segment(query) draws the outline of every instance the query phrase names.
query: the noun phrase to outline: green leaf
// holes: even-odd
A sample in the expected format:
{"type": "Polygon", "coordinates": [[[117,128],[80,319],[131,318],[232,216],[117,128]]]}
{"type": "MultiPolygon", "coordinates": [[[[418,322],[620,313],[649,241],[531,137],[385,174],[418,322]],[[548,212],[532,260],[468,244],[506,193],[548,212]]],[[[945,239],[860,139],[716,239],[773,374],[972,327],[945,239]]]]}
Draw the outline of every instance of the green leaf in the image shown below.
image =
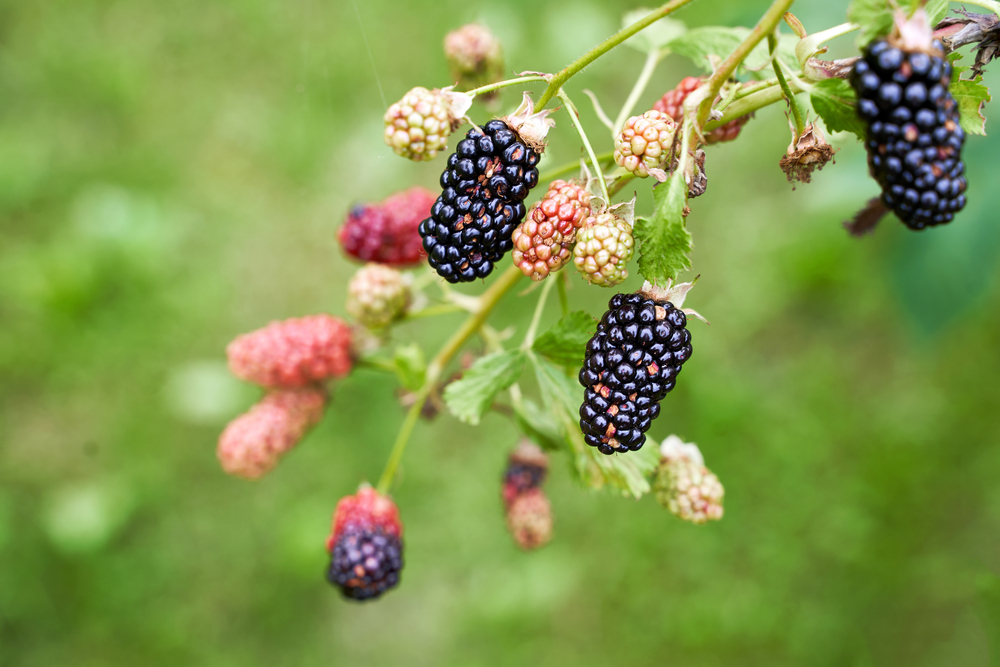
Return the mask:
{"type": "Polygon", "coordinates": [[[489,409],[495,396],[501,391],[511,386],[521,374],[525,359],[524,353],[518,350],[494,353],[481,358],[458,380],[449,384],[444,390],[444,399],[449,409],[459,420],[474,425],[478,424],[483,414],[489,409]]]}
{"type": "Polygon", "coordinates": [[[856,95],[848,82],[838,78],[832,78],[823,80],[813,85],[810,97],[814,111],[821,117],[829,130],[837,132],[848,131],[853,133],[863,140],[865,136],[865,126],[856,113],[856,95]]]}
{"type": "MultiPolygon", "coordinates": [[[[902,10],[908,14],[912,13],[921,4],[921,0],[899,0],[895,3],[885,0],[853,0],[848,8],[847,15],[848,20],[861,26],[857,40],[857,44],[859,48],[863,47],[873,40],[887,35],[892,30],[894,11],[893,4],[897,4],[902,10]]],[[[943,18],[948,10],[948,0],[929,0],[924,8],[929,18],[929,22],[932,27],[943,18]]]]}
{"type": "MultiPolygon", "coordinates": [[[[625,43],[630,46],[644,53],[650,53],[657,50],[684,33],[686,29],[685,24],[681,21],[665,17],[655,22],[645,29],[628,39],[625,43]]],[[[625,14],[622,21],[622,28],[630,26],[655,11],[647,8],[639,8],[625,14]]]]}
{"type": "Polygon", "coordinates": [[[394,361],[396,373],[401,384],[410,391],[417,391],[424,383],[426,375],[426,363],[422,349],[415,343],[399,347],[395,350],[394,361]]]}
{"type": "Polygon", "coordinates": [[[932,27],[943,19],[949,10],[949,0],[929,0],[924,8],[929,17],[929,23],[932,27]]]}
{"type": "MultiPolygon", "coordinates": [[[[751,30],[741,27],[729,28],[712,26],[692,29],[670,41],[666,46],[671,51],[688,58],[708,72],[714,71],[709,57],[714,56],[722,59],[726,57],[750,35],[751,30]]],[[[768,66],[770,56],[766,43],[761,42],[751,51],[744,63],[755,78],[767,78],[773,75],[772,67],[768,66]]],[[[778,57],[790,65],[797,72],[799,67],[794,49],[798,39],[793,36],[785,35],[779,40],[778,57]]]]}
{"type": "Polygon", "coordinates": [[[534,357],[534,366],[537,378],[545,401],[553,409],[561,408],[574,419],[582,402],[583,390],[575,380],[567,377],[563,370],[543,358],[534,357]]]}
{"type": "Polygon", "coordinates": [[[533,346],[534,350],[559,365],[579,367],[584,359],[586,345],[592,336],[596,326],[594,318],[584,311],[574,311],[561,318],[557,324],[536,339],[533,346]]]}
{"type": "Polygon", "coordinates": [[[969,134],[985,135],[985,125],[986,119],[982,113],[983,104],[992,100],[988,88],[983,84],[981,75],[969,80],[960,78],[963,73],[969,70],[970,66],[958,65],[957,62],[964,57],[956,52],[949,55],[949,59],[953,65],[953,74],[949,89],[958,104],[960,116],[960,126],[969,134]]]}
{"type": "Polygon", "coordinates": [[[670,41],[667,46],[672,52],[690,59],[697,65],[711,72],[712,68],[709,56],[717,56],[723,59],[738,46],[749,32],[742,28],[703,27],[689,30],[685,33],[670,41]]]}
{"type": "Polygon", "coordinates": [[[972,134],[985,135],[985,118],[982,113],[983,105],[991,100],[988,87],[981,83],[983,77],[977,77],[973,80],[963,80],[953,83],[950,87],[950,91],[958,104],[960,116],[960,125],[968,133],[972,134]]]}
{"type": "MultiPolygon", "coordinates": [[[[893,11],[887,0],[852,0],[847,11],[847,19],[861,26],[858,34],[857,43],[859,49],[875,39],[886,35],[891,31],[893,20],[893,11]]],[[[908,4],[904,0],[901,5],[908,4]]]]}
{"type": "Polygon", "coordinates": [[[563,445],[564,434],[559,424],[551,413],[545,411],[530,399],[524,397],[520,402],[513,405],[515,418],[520,430],[532,440],[544,448],[550,450],[560,449],[563,445]]]}
{"type": "Polygon", "coordinates": [[[653,188],[654,212],[650,218],[638,217],[633,231],[640,254],[638,262],[640,274],[653,283],[662,284],[677,277],[681,272],[690,268],[690,253],[692,249],[692,237],[686,228],[684,210],[686,205],[687,187],[680,168],[664,183],[653,188]]]}

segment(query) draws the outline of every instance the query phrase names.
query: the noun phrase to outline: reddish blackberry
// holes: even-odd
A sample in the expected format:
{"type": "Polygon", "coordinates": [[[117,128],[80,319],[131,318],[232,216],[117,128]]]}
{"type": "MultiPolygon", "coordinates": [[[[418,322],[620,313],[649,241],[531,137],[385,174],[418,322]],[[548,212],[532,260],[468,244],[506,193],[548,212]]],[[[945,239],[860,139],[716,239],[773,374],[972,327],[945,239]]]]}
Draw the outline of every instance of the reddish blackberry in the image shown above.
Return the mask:
{"type": "MultiPolygon", "coordinates": [[[[596,447],[604,454],[640,449],[646,441],[645,433],[660,411],[659,401],[675,386],[676,377],[692,353],[690,332],[686,329],[687,317],[663,292],[644,291],[632,294],[616,294],[609,302],[609,307],[587,345],[585,362],[579,374],[579,381],[586,388],[584,402],[580,409],[580,425],[588,444],[596,447]]],[[[683,303],[682,291],[678,302],[683,303]]]]}
{"type": "Polygon", "coordinates": [[[402,567],[402,545],[399,537],[385,532],[381,527],[371,530],[351,526],[347,528],[333,547],[331,563],[327,575],[330,583],[339,586],[346,597],[362,600],[378,597],[387,590],[397,585],[402,567]]]}
{"type": "Polygon", "coordinates": [[[915,230],[951,222],[955,213],[965,207],[967,183],[960,154],[965,136],[960,124],[958,107],[948,88],[952,74],[951,64],[945,58],[940,42],[932,42],[929,28],[918,20],[908,23],[899,23],[890,38],[871,42],[855,65],[850,80],[858,96],[857,111],[868,126],[866,145],[870,172],[882,188],[881,200],[904,224],[915,230]]]}
{"type": "Polygon", "coordinates": [[[340,587],[346,597],[359,600],[375,598],[397,585],[403,565],[402,525],[396,505],[389,497],[380,494],[370,487],[364,486],[355,495],[342,498],[335,509],[331,535],[327,541],[327,550],[332,558],[326,575],[331,584],[340,587]]]}
{"type": "Polygon", "coordinates": [[[480,128],[471,129],[448,160],[447,167],[439,180],[443,190],[431,210],[431,216],[422,222],[419,229],[430,265],[450,283],[469,282],[489,275],[497,261],[513,248],[512,234],[527,212],[522,200],[538,182],[537,163],[540,155],[526,144],[504,120],[494,119],[480,128]]]}
{"type": "Polygon", "coordinates": [[[515,450],[510,454],[504,476],[502,490],[502,495],[505,506],[509,508],[515,498],[532,489],[540,488],[546,477],[548,469],[548,456],[536,445],[527,440],[523,440],[515,450]]]}

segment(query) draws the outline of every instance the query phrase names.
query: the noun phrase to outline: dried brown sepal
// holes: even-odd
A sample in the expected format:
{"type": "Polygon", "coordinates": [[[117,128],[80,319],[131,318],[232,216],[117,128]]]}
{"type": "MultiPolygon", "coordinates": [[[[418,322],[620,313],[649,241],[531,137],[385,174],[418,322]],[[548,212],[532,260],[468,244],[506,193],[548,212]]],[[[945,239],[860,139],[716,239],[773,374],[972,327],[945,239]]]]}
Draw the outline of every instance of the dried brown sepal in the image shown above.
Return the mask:
{"type": "Polygon", "coordinates": [[[546,145],[545,138],[548,131],[555,125],[555,121],[547,117],[557,109],[544,109],[536,113],[533,111],[534,105],[528,93],[525,91],[521,104],[515,112],[501,119],[531,148],[539,153],[543,152],[546,145]]]}
{"type": "Polygon", "coordinates": [[[812,172],[820,169],[833,159],[836,150],[827,143],[825,137],[820,129],[812,124],[808,124],[799,139],[788,147],[786,155],[781,158],[779,165],[790,183],[800,182],[805,183],[811,182],[812,172]]]}
{"type": "Polygon", "coordinates": [[[876,197],[869,200],[863,209],[862,209],[850,220],[843,223],[844,228],[854,237],[861,237],[873,231],[879,221],[890,211],[882,202],[880,197],[876,197]]]}

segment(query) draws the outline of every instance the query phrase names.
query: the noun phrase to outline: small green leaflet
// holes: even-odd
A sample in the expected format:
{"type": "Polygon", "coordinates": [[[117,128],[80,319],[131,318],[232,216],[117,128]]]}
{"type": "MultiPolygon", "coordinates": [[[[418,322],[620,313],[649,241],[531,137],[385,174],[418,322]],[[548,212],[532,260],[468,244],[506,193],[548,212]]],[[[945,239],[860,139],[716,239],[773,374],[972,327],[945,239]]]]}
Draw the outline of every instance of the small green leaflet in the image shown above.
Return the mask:
{"type": "Polygon", "coordinates": [[[534,357],[534,366],[536,374],[545,402],[554,410],[558,410],[560,407],[574,419],[583,398],[583,388],[578,385],[576,381],[569,379],[561,369],[543,358],[534,357]]]}
{"type": "Polygon", "coordinates": [[[445,388],[444,399],[449,409],[456,418],[471,425],[477,425],[485,412],[489,409],[495,396],[501,391],[511,386],[521,374],[525,360],[524,352],[518,350],[493,353],[481,358],[457,381],[451,383],[445,388]]]}
{"type": "Polygon", "coordinates": [[[988,87],[981,83],[983,77],[979,76],[971,80],[960,79],[961,74],[969,70],[969,66],[963,66],[956,64],[963,56],[958,53],[952,53],[949,58],[953,64],[953,74],[949,90],[958,104],[960,115],[960,125],[967,133],[981,135],[985,135],[985,123],[986,119],[982,114],[983,105],[991,100],[988,87]]]}
{"type": "Polygon", "coordinates": [[[633,231],[640,254],[638,262],[640,274],[654,284],[664,284],[668,279],[673,280],[683,271],[691,268],[690,255],[692,248],[692,237],[686,228],[684,212],[688,187],[679,168],[664,184],[660,184],[653,188],[654,212],[650,218],[638,217],[633,231]]]}
{"type": "MultiPolygon", "coordinates": [[[[681,21],[665,17],[657,21],[627,40],[626,44],[644,53],[650,53],[662,47],[685,32],[686,28],[685,24],[681,21]]],[[[622,27],[626,28],[646,17],[655,10],[644,8],[639,8],[626,13],[623,18],[622,27]]]]}
{"type": "Polygon", "coordinates": [[[587,446],[585,451],[578,454],[574,460],[577,473],[582,481],[589,487],[597,489],[608,487],[616,489],[624,495],[638,499],[651,490],[650,479],[659,462],[659,455],[654,443],[649,443],[637,452],[607,455],[601,454],[596,448],[587,446]]]}
{"type": "Polygon", "coordinates": [[[426,364],[422,348],[414,343],[406,346],[400,346],[395,350],[394,361],[397,376],[401,384],[410,391],[416,391],[423,385],[426,373],[426,364]]]}
{"type": "Polygon", "coordinates": [[[813,85],[810,97],[813,109],[823,120],[829,130],[837,132],[850,131],[863,140],[865,136],[865,125],[858,116],[856,110],[856,94],[847,81],[837,78],[829,78],[821,81],[813,85]]]}
{"type": "Polygon", "coordinates": [[[552,414],[545,411],[530,399],[524,398],[519,402],[513,404],[515,418],[519,429],[533,441],[548,450],[559,450],[563,445],[563,434],[562,430],[552,414]]]}
{"type": "MultiPolygon", "coordinates": [[[[892,30],[894,10],[889,0],[852,0],[847,12],[848,20],[861,26],[857,40],[858,48],[863,47],[873,40],[887,35],[892,30]]],[[[931,27],[937,23],[944,17],[948,10],[948,0],[929,0],[924,8],[928,15],[931,27]]],[[[920,4],[920,0],[898,0],[898,6],[908,13],[912,12],[920,4]]]]}
{"type": "Polygon", "coordinates": [[[533,347],[535,351],[559,365],[575,367],[579,367],[584,359],[585,348],[596,327],[594,319],[587,313],[583,311],[574,311],[561,318],[559,322],[546,332],[535,340],[533,347]]]}

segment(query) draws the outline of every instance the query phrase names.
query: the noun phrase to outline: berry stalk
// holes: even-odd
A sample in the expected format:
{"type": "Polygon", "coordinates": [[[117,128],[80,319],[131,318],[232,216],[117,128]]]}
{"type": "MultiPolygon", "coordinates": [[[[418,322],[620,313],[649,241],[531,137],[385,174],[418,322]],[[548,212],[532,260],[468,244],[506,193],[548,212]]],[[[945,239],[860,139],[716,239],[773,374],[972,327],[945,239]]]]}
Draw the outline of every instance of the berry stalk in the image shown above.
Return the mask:
{"type": "Polygon", "coordinates": [[[531,76],[525,76],[484,85],[465,92],[468,96],[474,96],[494,91],[506,87],[526,83],[538,81],[548,81],[550,77],[539,75],[533,75],[531,76]]]}
{"type": "Polygon", "coordinates": [[[535,106],[535,112],[540,111],[557,93],[568,80],[594,61],[629,38],[661,19],[694,0],[671,0],[642,19],[620,31],[589,51],[555,75],[535,106]]]}
{"type": "Polygon", "coordinates": [[[768,37],[768,45],[772,60],[772,64],[778,83],[789,106],[794,120],[796,130],[795,135],[795,140],[802,136],[804,129],[803,115],[795,98],[794,94],[790,89],[788,84],[781,70],[781,67],[776,55],[777,43],[776,33],[772,32],[768,37]]]}
{"type": "Polygon", "coordinates": [[[564,90],[560,89],[557,94],[560,100],[564,102],[573,124],[580,136],[596,173],[603,194],[606,202],[610,204],[610,199],[607,186],[604,175],[591,144],[579,120],[577,109],[564,90]]]}
{"type": "Polygon", "coordinates": [[[504,296],[520,279],[523,275],[517,267],[511,266],[481,295],[479,308],[469,316],[459,329],[438,352],[428,366],[424,384],[417,392],[414,402],[410,408],[399,431],[388,460],[377,485],[378,493],[387,494],[395,477],[396,471],[426,401],[448,363],[468,340],[482,327],[488,317],[504,296]]]}
{"type": "Polygon", "coordinates": [[[649,53],[638,78],[611,128],[613,141],[615,139],[627,120],[652,76],[659,62],[665,54],[662,50],[656,50],[649,53]]]}

